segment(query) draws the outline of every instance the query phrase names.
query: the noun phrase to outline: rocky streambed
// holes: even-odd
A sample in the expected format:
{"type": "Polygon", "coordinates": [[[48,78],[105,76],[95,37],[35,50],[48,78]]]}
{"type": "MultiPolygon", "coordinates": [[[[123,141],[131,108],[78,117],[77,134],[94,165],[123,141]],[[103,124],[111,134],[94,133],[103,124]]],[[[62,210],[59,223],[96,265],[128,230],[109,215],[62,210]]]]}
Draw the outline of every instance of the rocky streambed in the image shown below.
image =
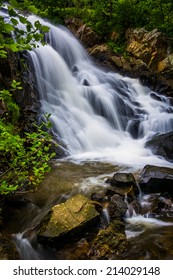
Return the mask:
{"type": "Polygon", "coordinates": [[[87,163],[80,165],[67,162],[59,162],[54,165],[51,173],[40,186],[37,192],[33,193],[18,194],[15,198],[5,202],[6,209],[4,208],[2,224],[1,247],[0,253],[1,259],[173,259],[173,244],[172,240],[173,220],[173,193],[172,189],[173,175],[173,169],[148,165],[144,167],[142,171],[134,172],[130,170],[124,170],[108,164],[87,163]]]}

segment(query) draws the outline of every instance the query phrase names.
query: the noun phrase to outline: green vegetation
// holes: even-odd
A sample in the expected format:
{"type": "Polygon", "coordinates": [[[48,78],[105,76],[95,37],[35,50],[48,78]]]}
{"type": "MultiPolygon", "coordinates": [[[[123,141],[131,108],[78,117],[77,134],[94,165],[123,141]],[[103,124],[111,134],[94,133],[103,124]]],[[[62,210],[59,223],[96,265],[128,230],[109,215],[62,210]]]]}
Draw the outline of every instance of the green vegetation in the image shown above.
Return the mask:
{"type": "MultiPolygon", "coordinates": [[[[48,129],[52,126],[49,120],[48,121],[49,116],[46,116],[46,122],[44,122],[40,125],[34,124],[33,132],[29,133],[29,132],[20,131],[20,109],[14,100],[13,94],[16,90],[20,93],[21,88],[20,81],[13,80],[7,89],[0,87],[0,105],[2,109],[0,123],[0,195],[7,195],[17,190],[19,191],[28,189],[32,189],[33,186],[37,187],[44,177],[44,174],[50,170],[49,161],[56,154],[50,152],[52,140],[51,136],[44,129],[48,129]]],[[[6,59],[11,52],[16,52],[25,50],[29,50],[32,48],[37,47],[37,42],[43,42],[44,32],[48,31],[47,27],[41,25],[39,21],[35,22],[34,26],[23,16],[17,14],[17,13],[10,5],[8,9],[10,17],[10,21],[5,23],[2,17],[0,17],[0,59],[6,59]],[[23,29],[19,29],[19,23],[22,23],[26,27],[23,29]],[[14,32],[15,36],[11,36],[11,32],[14,32]]],[[[17,5],[17,1],[10,1],[15,3],[17,5]]],[[[0,1],[1,6],[2,8],[2,1],[0,1]]]]}
{"type": "Polygon", "coordinates": [[[15,0],[10,1],[17,7],[23,10],[28,10],[48,19],[55,23],[60,23],[64,24],[66,18],[77,17],[81,19],[94,30],[102,36],[105,41],[109,40],[110,35],[113,31],[119,33],[119,40],[115,42],[109,42],[109,45],[113,46],[113,49],[118,50],[121,54],[125,48],[125,33],[128,28],[136,28],[145,27],[148,31],[156,28],[166,34],[170,38],[170,42],[173,46],[173,4],[172,0],[99,0],[47,0],[43,1],[39,0],[19,0],[18,2],[15,0]]]}
{"type": "Polygon", "coordinates": [[[20,0],[20,5],[23,9],[27,9],[32,10],[34,6],[38,14],[44,15],[49,18],[56,20],[58,22],[62,22],[66,18],[70,16],[74,17],[78,17],[82,18],[84,22],[89,24],[98,32],[104,36],[108,34],[112,31],[118,31],[122,33],[128,28],[131,27],[135,28],[138,27],[145,27],[150,30],[156,28],[164,32],[169,36],[173,36],[173,4],[172,0],[70,0],[72,1],[64,0],[47,0],[43,1],[39,0],[20,0]]]}
{"type": "Polygon", "coordinates": [[[13,81],[10,90],[0,90],[0,101],[3,102],[6,107],[6,112],[4,117],[0,121],[0,172],[0,194],[7,194],[12,192],[18,189],[22,190],[33,186],[37,186],[41,182],[44,177],[44,174],[50,170],[49,161],[55,154],[50,152],[52,138],[48,133],[44,131],[46,126],[48,129],[52,126],[47,116],[47,122],[43,123],[39,126],[35,124],[35,132],[29,133],[20,133],[18,126],[18,121],[20,114],[18,105],[13,100],[12,92],[17,89],[20,91],[21,87],[19,82],[13,81]]]}

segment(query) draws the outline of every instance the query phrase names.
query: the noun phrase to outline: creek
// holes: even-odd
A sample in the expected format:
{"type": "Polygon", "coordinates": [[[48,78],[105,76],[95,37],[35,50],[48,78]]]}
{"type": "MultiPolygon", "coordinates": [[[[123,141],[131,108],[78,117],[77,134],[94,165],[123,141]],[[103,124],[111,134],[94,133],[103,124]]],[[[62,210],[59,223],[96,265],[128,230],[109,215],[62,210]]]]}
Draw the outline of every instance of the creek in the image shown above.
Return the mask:
{"type": "MultiPolygon", "coordinates": [[[[94,192],[103,192],[107,186],[104,181],[117,171],[133,172],[137,176],[142,168],[147,164],[171,167],[171,163],[160,157],[155,156],[150,149],[145,148],[145,143],[155,135],[169,132],[173,130],[173,111],[169,98],[160,95],[149,88],[142,86],[138,80],[129,78],[96,66],[84,48],[74,36],[64,26],[55,26],[34,16],[29,16],[28,19],[33,22],[39,19],[41,23],[50,27],[50,31],[45,37],[47,44],[28,53],[28,58],[33,67],[36,78],[41,107],[40,109],[42,118],[48,113],[53,126],[51,131],[57,141],[62,143],[66,155],[64,159],[54,161],[52,170],[41,184],[35,194],[25,194],[24,198],[30,201],[25,207],[10,212],[6,232],[10,234],[15,233],[16,243],[20,252],[28,252],[28,254],[21,253],[21,258],[29,258],[38,259],[42,258],[42,248],[32,250],[30,243],[27,238],[23,238],[22,232],[28,228],[34,227],[54,204],[62,202],[72,195],[80,192],[85,194],[89,197],[94,192]]],[[[124,259],[173,259],[173,243],[172,239],[173,221],[173,214],[171,209],[164,217],[150,217],[150,215],[134,215],[125,218],[126,224],[126,234],[133,247],[124,255],[124,259]]],[[[85,254],[76,251],[73,246],[59,253],[59,258],[86,258],[85,254]]],[[[141,202],[148,199],[142,194],[141,202]]]]}

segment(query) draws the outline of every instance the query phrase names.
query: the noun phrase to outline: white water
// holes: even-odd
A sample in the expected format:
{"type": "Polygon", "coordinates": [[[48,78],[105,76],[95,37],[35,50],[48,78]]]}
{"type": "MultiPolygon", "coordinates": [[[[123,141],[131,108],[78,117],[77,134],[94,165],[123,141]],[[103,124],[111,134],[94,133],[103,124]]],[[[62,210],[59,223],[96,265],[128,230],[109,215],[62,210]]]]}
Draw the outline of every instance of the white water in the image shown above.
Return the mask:
{"type": "MultiPolygon", "coordinates": [[[[146,140],[156,133],[165,133],[173,130],[173,114],[167,112],[170,108],[169,100],[162,96],[162,101],[155,100],[150,96],[151,90],[141,85],[137,79],[131,79],[115,73],[104,71],[96,67],[87,54],[85,50],[67,29],[61,26],[56,27],[41,20],[42,24],[46,24],[50,27],[50,31],[46,38],[48,44],[30,52],[31,57],[36,75],[40,97],[42,113],[50,113],[54,132],[57,137],[62,139],[66,146],[70,159],[79,161],[90,160],[95,160],[123,164],[131,166],[141,167],[146,164],[165,165],[169,165],[163,160],[153,155],[152,152],[144,147],[146,140]],[[134,123],[139,124],[137,129],[133,138],[134,123]]],[[[38,19],[32,16],[28,18],[32,21],[38,19]]]]}

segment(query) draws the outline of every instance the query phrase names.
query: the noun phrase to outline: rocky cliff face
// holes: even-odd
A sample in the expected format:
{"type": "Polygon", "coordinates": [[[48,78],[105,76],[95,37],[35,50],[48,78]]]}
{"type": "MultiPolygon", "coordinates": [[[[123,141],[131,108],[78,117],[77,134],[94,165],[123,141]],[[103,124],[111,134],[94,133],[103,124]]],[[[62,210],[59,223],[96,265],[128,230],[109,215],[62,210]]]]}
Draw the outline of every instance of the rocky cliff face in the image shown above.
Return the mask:
{"type": "MultiPolygon", "coordinates": [[[[27,131],[32,129],[32,125],[37,115],[39,110],[39,106],[38,93],[36,88],[35,79],[33,72],[30,65],[29,65],[26,52],[18,53],[14,53],[9,50],[7,58],[0,58],[0,81],[1,89],[10,89],[12,80],[17,80],[15,81],[21,82],[22,90],[14,90],[13,95],[14,101],[18,104],[21,110],[20,124],[21,128],[27,131]]],[[[0,109],[1,117],[5,110],[5,105],[2,101],[0,104],[0,109]]]]}
{"type": "MultiPolygon", "coordinates": [[[[126,32],[126,42],[127,40],[126,56],[121,55],[112,51],[105,42],[103,42],[99,36],[90,28],[83,25],[81,21],[74,19],[66,22],[67,26],[73,33],[88,49],[89,54],[100,64],[112,70],[128,76],[140,79],[143,84],[149,86],[151,89],[167,95],[173,96],[173,82],[172,78],[173,72],[173,54],[170,47],[168,38],[165,37],[162,33],[155,29],[149,32],[145,28],[135,29],[128,29],[126,32]]],[[[118,36],[115,32],[109,36],[113,40],[115,44],[118,36]]]]}

